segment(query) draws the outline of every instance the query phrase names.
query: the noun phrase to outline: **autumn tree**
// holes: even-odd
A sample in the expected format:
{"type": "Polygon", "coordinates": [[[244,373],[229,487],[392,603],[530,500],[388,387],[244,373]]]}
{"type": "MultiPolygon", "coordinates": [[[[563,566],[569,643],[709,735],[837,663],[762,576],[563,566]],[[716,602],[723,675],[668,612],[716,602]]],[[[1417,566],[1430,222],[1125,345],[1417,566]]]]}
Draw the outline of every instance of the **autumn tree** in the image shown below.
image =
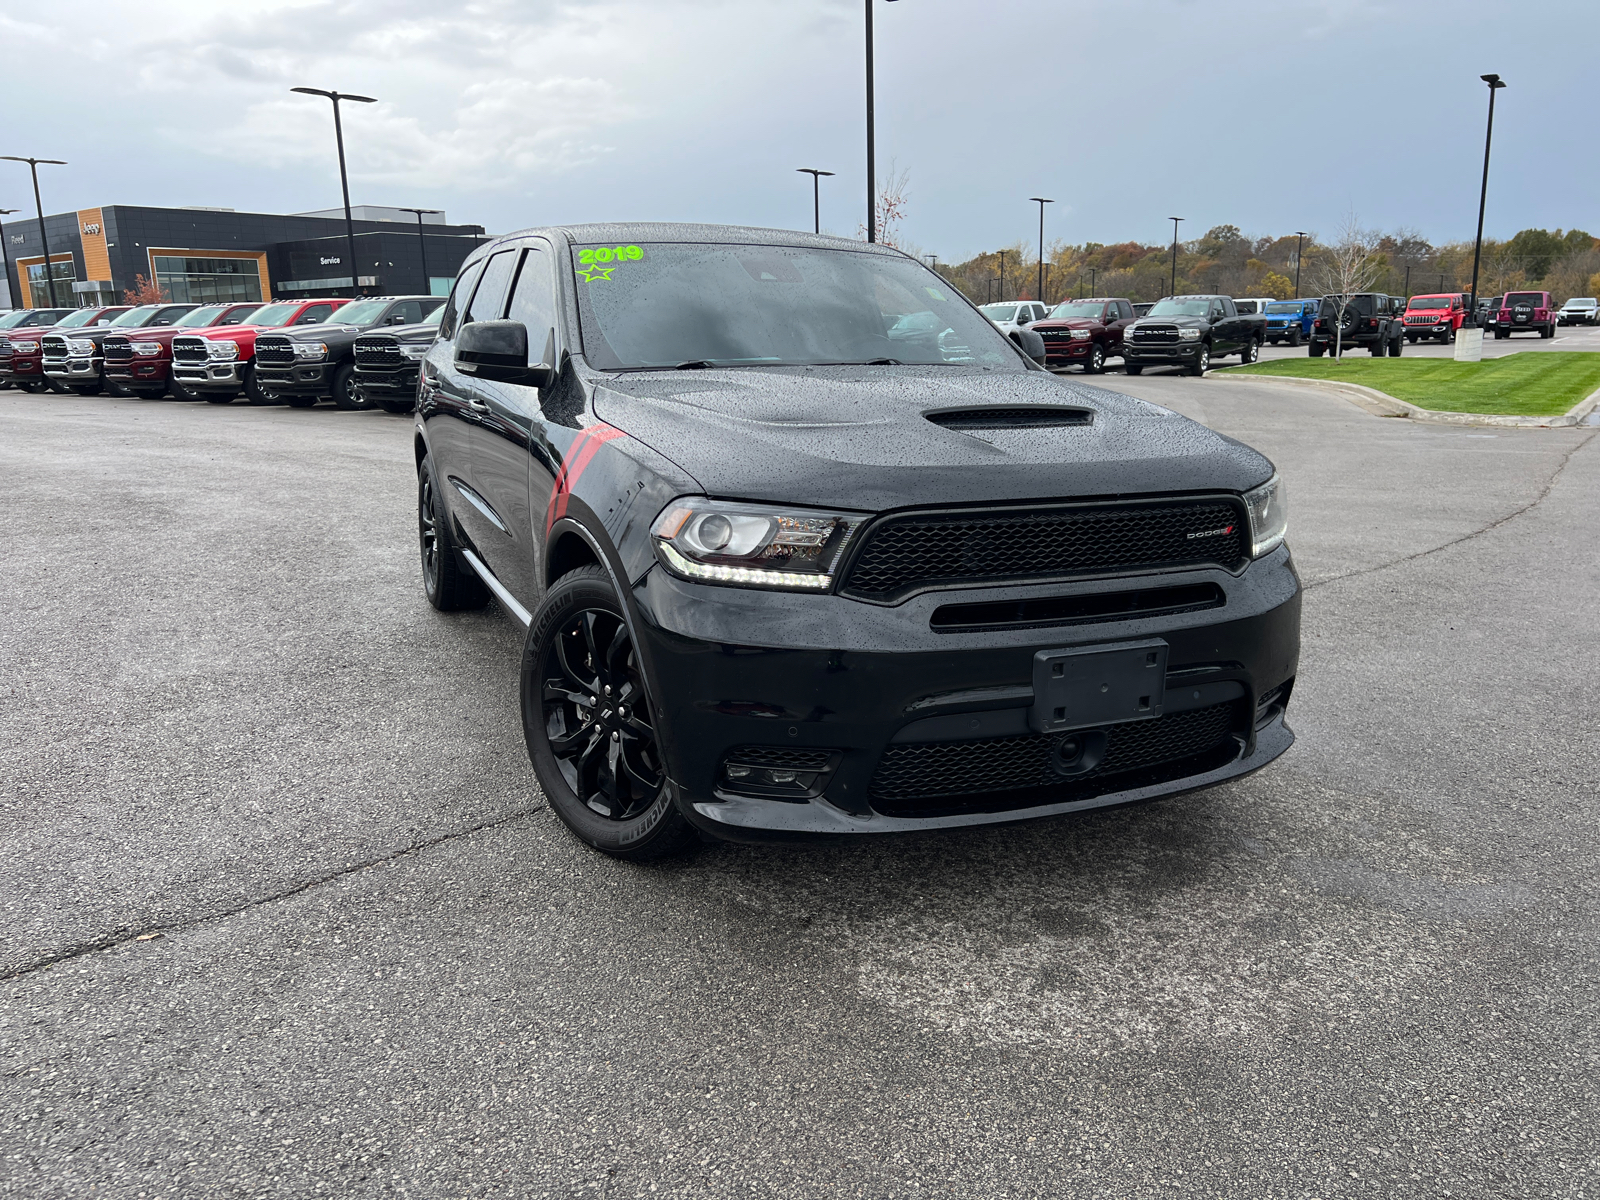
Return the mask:
{"type": "Polygon", "coordinates": [[[170,298],[163,288],[156,282],[136,274],[133,288],[124,290],[123,296],[125,304],[136,306],[164,302],[170,298]]]}

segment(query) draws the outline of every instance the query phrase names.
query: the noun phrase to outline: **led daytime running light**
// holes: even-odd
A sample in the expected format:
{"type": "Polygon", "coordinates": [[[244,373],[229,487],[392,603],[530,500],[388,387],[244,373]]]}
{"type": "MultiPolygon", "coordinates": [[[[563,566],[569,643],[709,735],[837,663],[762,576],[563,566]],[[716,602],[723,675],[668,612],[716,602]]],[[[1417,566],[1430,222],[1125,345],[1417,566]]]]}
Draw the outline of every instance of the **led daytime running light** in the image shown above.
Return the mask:
{"type": "Polygon", "coordinates": [[[658,548],[673,570],[687,577],[726,583],[749,584],[822,591],[832,588],[833,578],[832,574],[814,574],[696,563],[684,557],[667,541],[658,541],[658,548]]]}

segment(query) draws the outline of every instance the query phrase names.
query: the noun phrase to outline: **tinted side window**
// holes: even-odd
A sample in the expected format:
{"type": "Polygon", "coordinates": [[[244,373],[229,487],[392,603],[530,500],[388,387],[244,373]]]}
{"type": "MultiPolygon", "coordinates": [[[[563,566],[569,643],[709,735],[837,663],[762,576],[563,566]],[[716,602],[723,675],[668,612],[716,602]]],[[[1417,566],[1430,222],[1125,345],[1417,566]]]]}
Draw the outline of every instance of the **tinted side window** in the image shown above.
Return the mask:
{"type": "Polygon", "coordinates": [[[440,339],[448,339],[453,337],[461,311],[471,293],[484,264],[480,261],[471,265],[458,277],[447,302],[446,312],[441,320],[440,339]]]}
{"type": "Polygon", "coordinates": [[[499,319],[504,309],[504,299],[518,256],[516,251],[508,250],[497,253],[490,258],[462,322],[464,324],[479,321],[499,319]]]}
{"type": "Polygon", "coordinates": [[[421,302],[417,301],[404,301],[393,306],[385,318],[385,324],[410,324],[419,322],[424,314],[421,302]]]}
{"type": "Polygon", "coordinates": [[[516,280],[508,315],[510,319],[523,323],[527,327],[530,359],[538,360],[545,347],[550,331],[557,326],[554,275],[550,252],[537,247],[527,249],[516,280]]]}
{"type": "Polygon", "coordinates": [[[326,320],[333,312],[334,306],[330,304],[319,304],[310,306],[295,321],[295,325],[301,325],[319,323],[326,320]]]}
{"type": "Polygon", "coordinates": [[[157,326],[168,325],[177,320],[191,310],[191,306],[181,306],[160,310],[151,324],[157,326]]]}

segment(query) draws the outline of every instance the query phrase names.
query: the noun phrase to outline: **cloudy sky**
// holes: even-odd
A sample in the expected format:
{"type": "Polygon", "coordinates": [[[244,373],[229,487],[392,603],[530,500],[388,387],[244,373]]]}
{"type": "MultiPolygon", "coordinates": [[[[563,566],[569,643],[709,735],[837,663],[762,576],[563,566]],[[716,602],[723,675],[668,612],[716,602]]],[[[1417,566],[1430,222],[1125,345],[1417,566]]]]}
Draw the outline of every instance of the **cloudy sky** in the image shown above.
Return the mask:
{"type": "MultiPolygon", "coordinates": [[[[863,0],[486,0],[461,5],[419,0],[252,0],[241,5],[192,0],[54,0],[0,12],[7,71],[3,152],[70,160],[44,177],[48,212],[115,203],[304,211],[340,201],[327,102],[288,93],[297,84],[369,94],[382,102],[346,110],[354,202],[435,207],[494,231],[562,221],[642,218],[810,227],[809,165],[838,172],[823,183],[824,228],[854,236],[864,212],[863,0]]],[[[1053,196],[1046,236],[1074,242],[1169,239],[1168,215],[1186,216],[1185,237],[1226,222],[1255,234],[1334,229],[1351,208],[1366,226],[1412,226],[1436,242],[1473,234],[1489,70],[1511,83],[1499,96],[1487,231],[1503,237],[1525,226],[1599,228],[1600,2],[1426,3],[1164,0],[876,0],[880,176],[893,164],[908,175],[907,239],[948,261],[1036,234],[1034,195],[1053,196]]],[[[31,207],[25,168],[0,162],[0,207],[31,207]]]]}

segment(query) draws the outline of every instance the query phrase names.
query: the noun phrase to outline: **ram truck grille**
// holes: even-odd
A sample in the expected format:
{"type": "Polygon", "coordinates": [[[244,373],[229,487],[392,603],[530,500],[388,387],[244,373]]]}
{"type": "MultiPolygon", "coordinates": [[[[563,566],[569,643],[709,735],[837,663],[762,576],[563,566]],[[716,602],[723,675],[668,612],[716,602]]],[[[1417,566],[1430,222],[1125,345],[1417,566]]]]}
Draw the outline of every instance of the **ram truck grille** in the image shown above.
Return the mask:
{"type": "Polygon", "coordinates": [[[399,350],[397,341],[391,337],[357,338],[353,351],[355,360],[358,366],[373,368],[386,368],[397,367],[405,361],[399,350]]]}
{"type": "Polygon", "coordinates": [[[1133,328],[1133,340],[1135,344],[1171,344],[1179,341],[1178,328],[1174,325],[1140,325],[1133,328]]]}
{"type": "Polygon", "coordinates": [[[281,335],[262,335],[256,339],[254,356],[257,363],[264,366],[292,366],[296,360],[293,343],[288,337],[281,335]]]}
{"type": "Polygon", "coordinates": [[[208,354],[206,340],[197,336],[180,336],[174,338],[172,344],[172,356],[174,361],[184,363],[205,363],[208,359],[208,354]]]}
{"type": "Polygon", "coordinates": [[[134,356],[131,341],[128,337],[119,335],[113,336],[109,335],[102,341],[102,352],[107,363],[124,363],[132,360],[134,356]]]}

